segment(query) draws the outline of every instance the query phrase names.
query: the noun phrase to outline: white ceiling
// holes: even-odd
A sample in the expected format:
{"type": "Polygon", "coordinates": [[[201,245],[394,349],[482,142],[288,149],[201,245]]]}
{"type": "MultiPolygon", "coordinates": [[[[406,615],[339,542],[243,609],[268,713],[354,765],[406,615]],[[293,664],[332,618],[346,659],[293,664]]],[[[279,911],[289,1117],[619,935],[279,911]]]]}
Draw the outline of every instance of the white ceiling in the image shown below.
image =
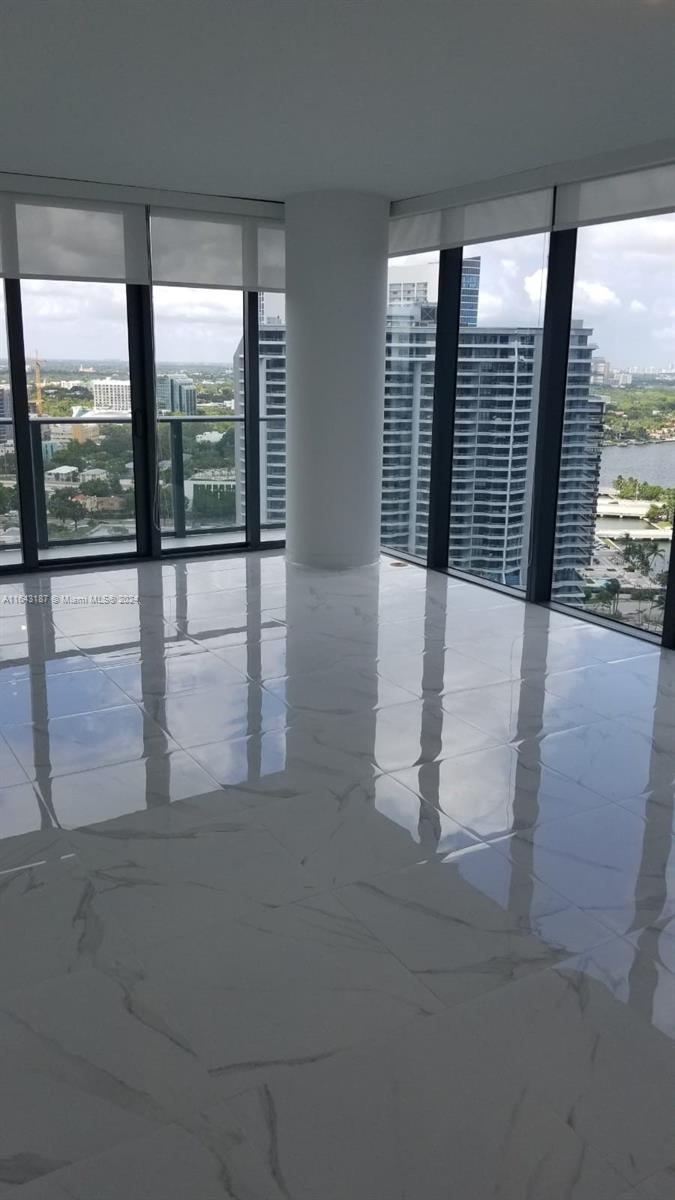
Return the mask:
{"type": "Polygon", "coordinates": [[[675,133],[675,8],[672,0],[2,0],[0,7],[0,171],[34,174],[280,200],[296,190],[331,187],[380,191],[395,199],[667,139],[675,133]]]}

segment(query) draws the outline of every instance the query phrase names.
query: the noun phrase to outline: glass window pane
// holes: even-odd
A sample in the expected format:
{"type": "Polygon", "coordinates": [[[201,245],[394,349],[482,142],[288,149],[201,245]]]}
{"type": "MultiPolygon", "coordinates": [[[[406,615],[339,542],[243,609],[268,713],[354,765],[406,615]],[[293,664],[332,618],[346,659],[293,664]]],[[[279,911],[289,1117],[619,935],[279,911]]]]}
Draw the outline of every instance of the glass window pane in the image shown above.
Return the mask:
{"type": "Polygon", "coordinates": [[[155,285],[153,293],[159,474],[159,509],[163,546],[172,549],[188,538],[190,545],[241,543],[244,539],[245,517],[245,452],[243,386],[238,381],[243,368],[243,297],[241,292],[155,285]],[[236,399],[240,389],[243,402],[236,399]]]}
{"type": "Polygon", "coordinates": [[[113,283],[35,280],[22,281],[23,322],[38,526],[38,547],[40,558],[73,557],[95,554],[98,543],[103,553],[128,553],[136,549],[134,483],[125,286],[113,283]]]}
{"type": "Polygon", "coordinates": [[[262,291],[259,298],[259,390],[260,422],[260,511],[262,540],[282,540],[285,536],[286,502],[286,356],[285,294],[262,291]]]}
{"type": "Polygon", "coordinates": [[[0,290],[0,567],[19,564],[22,560],[17,472],[13,423],[12,397],[9,372],[4,299],[4,291],[0,290]]]}
{"type": "Polygon", "coordinates": [[[386,338],[382,500],[381,507],[381,540],[384,547],[425,559],[427,547],[437,301],[439,253],[427,253],[389,259],[386,338]]]}
{"type": "Polygon", "coordinates": [[[548,235],[538,234],[472,246],[464,251],[456,393],[449,550],[449,566],[519,590],[525,587],[531,512],[532,478],[542,341],[548,235]]]}
{"type": "Polygon", "coordinates": [[[578,234],[556,536],[553,597],[563,602],[658,634],[662,630],[667,569],[671,550],[675,486],[675,213],[585,227],[578,234]]]}

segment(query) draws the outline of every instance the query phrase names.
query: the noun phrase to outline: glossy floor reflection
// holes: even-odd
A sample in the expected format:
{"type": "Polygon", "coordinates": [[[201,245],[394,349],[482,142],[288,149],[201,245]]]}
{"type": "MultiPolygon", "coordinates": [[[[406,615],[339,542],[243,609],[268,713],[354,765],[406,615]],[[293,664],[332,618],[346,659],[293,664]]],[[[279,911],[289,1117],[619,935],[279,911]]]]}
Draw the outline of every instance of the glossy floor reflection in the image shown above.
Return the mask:
{"type": "Polygon", "coordinates": [[[0,1194],[34,1200],[236,1197],[240,1200],[568,1200],[664,1200],[675,1183],[675,656],[636,639],[384,557],[377,568],[334,575],[287,567],[280,552],[59,573],[0,582],[0,1043],[6,1084],[0,1095],[0,1194]]]}

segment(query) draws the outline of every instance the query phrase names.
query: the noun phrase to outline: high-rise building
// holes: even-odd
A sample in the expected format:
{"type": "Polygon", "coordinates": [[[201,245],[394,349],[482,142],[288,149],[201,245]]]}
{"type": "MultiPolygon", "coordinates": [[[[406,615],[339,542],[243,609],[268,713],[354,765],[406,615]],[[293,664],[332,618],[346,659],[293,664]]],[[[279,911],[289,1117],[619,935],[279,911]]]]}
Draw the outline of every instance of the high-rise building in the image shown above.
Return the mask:
{"type": "Polygon", "coordinates": [[[480,256],[468,257],[464,256],[462,266],[462,281],[460,297],[460,325],[466,327],[473,327],[477,326],[481,260],[480,256]]]}
{"type": "MultiPolygon", "coordinates": [[[[286,439],[285,416],[286,394],[286,328],[279,316],[266,316],[262,293],[259,303],[259,348],[261,512],[261,524],[282,527],[285,522],[286,487],[286,439]]],[[[397,398],[396,385],[391,382],[401,368],[397,353],[410,357],[411,347],[406,341],[392,348],[389,332],[400,321],[406,326],[420,307],[426,322],[425,343],[431,331],[431,362],[428,398],[428,417],[423,415],[422,420],[429,425],[424,434],[428,441],[427,459],[422,466],[425,482],[419,508],[419,522],[425,521],[428,510],[428,478],[431,430],[431,406],[433,394],[433,361],[436,306],[427,304],[428,281],[410,278],[402,281],[390,282],[389,287],[385,413],[385,426],[390,425],[397,398]],[[411,295],[418,309],[411,307],[411,295]]],[[[480,271],[480,257],[464,259],[460,303],[461,321],[468,325],[476,325],[480,271]]],[[[237,488],[238,520],[243,523],[245,512],[244,487],[244,427],[237,424],[235,435],[235,456],[239,484],[237,488]]],[[[235,416],[244,416],[244,357],[242,340],[236,349],[233,365],[235,416]]],[[[388,465],[386,451],[391,430],[385,427],[385,477],[390,478],[383,495],[383,512],[396,509],[396,468],[388,465]]],[[[409,496],[411,486],[409,473],[404,488],[409,496]]],[[[407,268],[412,276],[415,269],[407,268]]]]}
{"type": "Polygon", "coordinates": [[[600,474],[604,407],[603,399],[593,393],[591,383],[592,355],[594,347],[590,342],[592,331],[579,320],[572,320],[566,389],[566,396],[557,508],[555,548],[555,567],[552,594],[555,599],[577,605],[583,598],[582,578],[584,569],[590,565],[594,548],[597,500],[600,474]]]}
{"type": "MultiPolygon", "coordinates": [[[[11,391],[8,387],[0,386],[0,422],[12,419],[12,406],[11,391]]],[[[13,440],[13,430],[10,424],[0,423],[0,443],[4,443],[13,440]]]]}
{"type": "Polygon", "coordinates": [[[157,375],[156,382],[156,402],[158,411],[195,415],[197,410],[197,392],[193,380],[185,374],[157,375]]]}
{"type": "MultiPolygon", "coordinates": [[[[477,327],[479,257],[464,263],[460,309],[463,315],[459,335],[449,565],[501,584],[523,586],[529,537],[539,370],[543,330],[539,327],[477,327]]],[[[394,298],[387,315],[381,544],[423,558],[427,545],[437,305],[423,301],[405,305],[398,291],[390,292],[394,298]]],[[[570,347],[558,517],[555,595],[559,600],[578,601],[581,575],[592,555],[604,404],[591,393],[591,329],[573,320],[570,347]]],[[[260,324],[260,363],[261,523],[282,526],[285,520],[286,452],[285,419],[286,377],[286,332],[283,323],[260,324]]],[[[244,519],[244,429],[237,425],[236,457],[240,521],[244,519]]],[[[240,343],[234,359],[235,413],[243,414],[243,347],[240,343]]]]}
{"type": "Polygon", "coordinates": [[[131,409],[131,393],[129,380],[122,380],[109,378],[93,380],[91,385],[93,394],[94,408],[97,411],[117,412],[128,413],[131,409]]]}
{"type": "MultiPolygon", "coordinates": [[[[390,281],[388,287],[388,306],[390,310],[417,304],[425,304],[434,298],[429,296],[429,280],[419,279],[420,267],[411,265],[401,266],[395,265],[395,274],[400,277],[390,281]]],[[[462,266],[462,284],[460,302],[460,325],[474,327],[477,325],[481,256],[465,257],[462,266]]]]}
{"type": "MultiPolygon", "coordinates": [[[[285,522],[286,488],[286,328],[279,318],[269,317],[265,323],[260,322],[259,331],[260,477],[261,524],[282,527],[285,522]]],[[[243,523],[245,516],[244,487],[244,427],[238,423],[235,427],[235,459],[238,483],[237,490],[237,521],[243,523]]],[[[244,357],[242,340],[236,350],[233,363],[233,373],[235,416],[244,416],[244,357]]]]}
{"type": "Polygon", "coordinates": [[[611,383],[612,371],[611,365],[604,357],[593,357],[591,365],[591,382],[597,386],[607,386],[611,383]]]}
{"type": "MultiPolygon", "coordinates": [[[[518,587],[523,586],[530,530],[531,496],[542,328],[461,327],[459,335],[449,555],[450,565],[496,582],[518,587]]],[[[427,305],[388,314],[381,535],[383,544],[424,558],[427,539],[436,326],[435,307],[427,305]]],[[[603,402],[591,393],[592,330],[573,320],[570,344],[557,534],[559,548],[554,593],[559,600],[579,600],[580,576],[592,557],[602,432],[603,402]]]]}
{"type": "Polygon", "coordinates": [[[428,298],[428,281],[393,281],[388,284],[388,301],[389,307],[419,303],[426,303],[428,298]]]}

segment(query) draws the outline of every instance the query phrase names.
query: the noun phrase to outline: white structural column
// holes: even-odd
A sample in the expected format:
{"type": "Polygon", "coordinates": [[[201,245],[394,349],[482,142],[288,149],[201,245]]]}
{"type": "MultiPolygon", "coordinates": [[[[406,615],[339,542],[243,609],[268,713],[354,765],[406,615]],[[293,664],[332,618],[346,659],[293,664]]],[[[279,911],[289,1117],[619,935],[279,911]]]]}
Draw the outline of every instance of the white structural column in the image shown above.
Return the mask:
{"type": "Polygon", "coordinates": [[[344,569],[376,562],[379,551],[389,201],[384,197],[370,194],[328,191],[300,194],[286,201],[287,431],[287,556],[291,562],[322,568],[344,569]]]}

